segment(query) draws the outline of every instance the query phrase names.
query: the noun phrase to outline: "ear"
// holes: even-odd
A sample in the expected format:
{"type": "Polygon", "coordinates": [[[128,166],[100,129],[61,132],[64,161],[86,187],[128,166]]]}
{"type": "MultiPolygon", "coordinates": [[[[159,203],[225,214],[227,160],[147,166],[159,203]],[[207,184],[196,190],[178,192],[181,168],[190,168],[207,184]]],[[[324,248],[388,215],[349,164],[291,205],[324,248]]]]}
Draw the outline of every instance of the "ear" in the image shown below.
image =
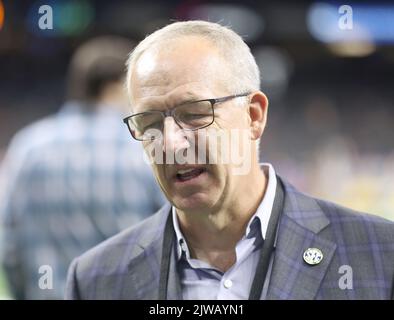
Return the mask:
{"type": "Polygon", "coordinates": [[[255,91],[250,96],[249,109],[251,136],[253,140],[259,139],[262,135],[264,131],[266,125],[268,109],[268,99],[265,94],[260,91],[255,91]]]}

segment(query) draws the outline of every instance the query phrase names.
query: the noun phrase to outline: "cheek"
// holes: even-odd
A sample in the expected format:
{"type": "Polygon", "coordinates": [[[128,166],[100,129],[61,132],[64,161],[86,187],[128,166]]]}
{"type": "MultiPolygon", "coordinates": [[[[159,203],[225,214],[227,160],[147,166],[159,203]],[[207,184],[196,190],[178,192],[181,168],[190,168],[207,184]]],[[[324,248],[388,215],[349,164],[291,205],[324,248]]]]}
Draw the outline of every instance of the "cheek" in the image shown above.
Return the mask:
{"type": "Polygon", "coordinates": [[[164,166],[162,165],[158,165],[156,170],[157,170],[157,174],[160,179],[165,182],[167,182],[167,180],[165,175],[164,166]]]}
{"type": "Polygon", "coordinates": [[[153,165],[153,171],[157,181],[164,194],[168,199],[171,198],[171,193],[172,195],[170,184],[167,178],[166,177],[165,172],[162,165],[153,165]]]}
{"type": "Polygon", "coordinates": [[[152,167],[154,175],[158,181],[159,181],[162,186],[166,181],[164,172],[163,167],[162,165],[152,164],[152,167]]]}
{"type": "Polygon", "coordinates": [[[227,195],[230,189],[232,189],[233,181],[231,174],[231,170],[230,166],[226,165],[219,165],[214,168],[212,175],[212,180],[211,191],[212,195],[217,195],[215,196],[223,197],[227,195]]]}
{"type": "Polygon", "coordinates": [[[215,115],[215,119],[222,127],[223,125],[228,128],[244,126],[247,122],[247,119],[249,116],[247,109],[245,105],[236,104],[234,105],[230,105],[225,107],[221,107],[215,115]]]}

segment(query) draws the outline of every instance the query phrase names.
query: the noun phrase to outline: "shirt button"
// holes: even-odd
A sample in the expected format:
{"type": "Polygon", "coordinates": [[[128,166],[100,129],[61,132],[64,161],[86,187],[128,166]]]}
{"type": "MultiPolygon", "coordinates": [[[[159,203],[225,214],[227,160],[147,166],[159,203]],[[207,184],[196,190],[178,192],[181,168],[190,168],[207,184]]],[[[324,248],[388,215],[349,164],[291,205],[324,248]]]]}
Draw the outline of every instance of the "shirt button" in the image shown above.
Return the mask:
{"type": "Polygon", "coordinates": [[[228,289],[232,287],[233,283],[231,280],[227,279],[226,281],[225,279],[223,286],[224,284],[224,287],[228,289]]]}
{"type": "Polygon", "coordinates": [[[186,245],[184,241],[182,240],[181,239],[181,243],[180,243],[182,251],[186,252],[186,245]]]}

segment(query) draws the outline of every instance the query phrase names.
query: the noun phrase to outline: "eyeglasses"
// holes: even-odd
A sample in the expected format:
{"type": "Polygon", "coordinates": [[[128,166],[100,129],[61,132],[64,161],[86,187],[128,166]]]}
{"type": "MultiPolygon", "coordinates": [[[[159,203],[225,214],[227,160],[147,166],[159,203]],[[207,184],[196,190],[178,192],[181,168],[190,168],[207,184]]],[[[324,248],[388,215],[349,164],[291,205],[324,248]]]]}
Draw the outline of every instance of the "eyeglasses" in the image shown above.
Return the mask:
{"type": "Polygon", "coordinates": [[[162,133],[164,129],[164,119],[169,116],[173,118],[180,128],[184,130],[193,131],[207,127],[212,124],[215,120],[214,106],[216,104],[225,102],[235,98],[242,97],[249,95],[251,93],[244,93],[242,94],[232,95],[224,97],[212,99],[207,99],[188,102],[183,103],[169,110],[163,111],[150,111],[134,114],[123,119],[123,121],[127,126],[133,138],[140,141],[149,141],[153,140],[158,136],[154,133],[158,130],[162,133]]]}

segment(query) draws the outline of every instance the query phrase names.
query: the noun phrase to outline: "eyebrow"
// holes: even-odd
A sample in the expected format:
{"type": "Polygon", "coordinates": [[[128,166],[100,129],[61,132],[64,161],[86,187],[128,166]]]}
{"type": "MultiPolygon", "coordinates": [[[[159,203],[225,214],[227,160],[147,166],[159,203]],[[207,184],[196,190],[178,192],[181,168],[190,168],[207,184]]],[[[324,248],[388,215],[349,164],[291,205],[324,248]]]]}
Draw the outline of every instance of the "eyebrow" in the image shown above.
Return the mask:
{"type": "Polygon", "coordinates": [[[192,102],[201,100],[203,98],[199,97],[198,97],[193,93],[189,91],[182,96],[182,97],[175,105],[175,106],[183,104],[192,102]]]}

